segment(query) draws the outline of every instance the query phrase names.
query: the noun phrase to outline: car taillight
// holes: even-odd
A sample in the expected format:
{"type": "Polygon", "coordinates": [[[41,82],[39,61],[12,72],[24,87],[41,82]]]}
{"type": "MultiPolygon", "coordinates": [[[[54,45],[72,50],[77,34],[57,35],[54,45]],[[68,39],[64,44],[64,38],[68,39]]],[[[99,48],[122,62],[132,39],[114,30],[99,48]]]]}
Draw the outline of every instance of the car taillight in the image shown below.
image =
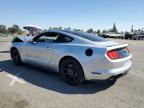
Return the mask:
{"type": "Polygon", "coordinates": [[[115,59],[119,59],[120,58],[120,54],[117,52],[119,51],[113,50],[109,51],[108,51],[107,55],[110,59],[114,60],[115,59]]]}
{"type": "Polygon", "coordinates": [[[126,46],[125,50],[127,50],[130,54],[130,51],[126,46]]]}
{"type": "Polygon", "coordinates": [[[128,48],[126,47],[127,48],[122,48],[108,51],[107,54],[108,57],[113,60],[117,59],[124,58],[130,55],[130,52],[128,48]]]}

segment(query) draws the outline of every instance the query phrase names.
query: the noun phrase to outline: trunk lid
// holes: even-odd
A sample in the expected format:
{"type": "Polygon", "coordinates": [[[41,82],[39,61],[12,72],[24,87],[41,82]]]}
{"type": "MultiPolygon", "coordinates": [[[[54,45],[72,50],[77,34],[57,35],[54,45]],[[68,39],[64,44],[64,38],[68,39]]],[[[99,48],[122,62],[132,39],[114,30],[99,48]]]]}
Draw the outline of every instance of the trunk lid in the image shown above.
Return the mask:
{"type": "Polygon", "coordinates": [[[101,42],[94,42],[94,44],[99,45],[105,47],[110,47],[120,45],[120,43],[112,41],[103,41],[101,42]]]}
{"type": "Polygon", "coordinates": [[[107,51],[106,52],[107,57],[112,60],[120,59],[128,57],[130,54],[130,53],[127,47],[128,47],[128,44],[121,44],[117,42],[109,41],[104,41],[102,42],[95,42],[95,44],[99,45],[106,48],[107,51]]]}

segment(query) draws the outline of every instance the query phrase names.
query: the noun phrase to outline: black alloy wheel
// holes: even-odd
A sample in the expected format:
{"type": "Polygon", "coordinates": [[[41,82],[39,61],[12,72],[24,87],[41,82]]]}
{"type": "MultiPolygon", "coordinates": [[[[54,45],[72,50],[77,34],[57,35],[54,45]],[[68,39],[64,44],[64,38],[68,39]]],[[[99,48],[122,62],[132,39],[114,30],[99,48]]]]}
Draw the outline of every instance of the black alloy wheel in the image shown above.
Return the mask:
{"type": "Polygon", "coordinates": [[[14,64],[18,66],[21,66],[22,64],[21,58],[19,53],[17,49],[13,49],[11,52],[11,57],[14,64]]]}
{"type": "Polygon", "coordinates": [[[60,73],[62,77],[65,82],[72,85],[76,85],[82,83],[85,79],[82,67],[81,66],[75,59],[71,58],[67,58],[63,60],[60,64],[60,73]]]}

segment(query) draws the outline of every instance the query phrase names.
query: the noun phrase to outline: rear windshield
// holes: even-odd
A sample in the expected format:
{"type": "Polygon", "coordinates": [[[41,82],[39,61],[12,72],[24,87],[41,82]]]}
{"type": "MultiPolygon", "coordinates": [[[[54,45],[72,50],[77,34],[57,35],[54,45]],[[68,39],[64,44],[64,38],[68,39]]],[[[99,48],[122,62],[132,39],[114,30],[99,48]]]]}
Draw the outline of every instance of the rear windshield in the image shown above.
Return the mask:
{"type": "Polygon", "coordinates": [[[107,41],[107,40],[101,37],[94,34],[87,33],[83,32],[69,31],[65,31],[65,32],[76,35],[83,38],[93,41],[99,42],[100,41],[107,41]]]}

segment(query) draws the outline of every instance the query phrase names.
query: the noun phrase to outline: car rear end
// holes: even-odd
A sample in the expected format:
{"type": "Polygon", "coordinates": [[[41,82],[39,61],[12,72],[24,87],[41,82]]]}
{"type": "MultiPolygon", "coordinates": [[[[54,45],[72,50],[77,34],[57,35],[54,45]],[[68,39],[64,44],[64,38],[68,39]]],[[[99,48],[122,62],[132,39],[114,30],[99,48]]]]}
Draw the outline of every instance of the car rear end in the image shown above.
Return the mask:
{"type": "Polygon", "coordinates": [[[91,60],[91,62],[88,66],[89,72],[87,73],[90,73],[86,75],[88,80],[93,79],[107,79],[113,76],[121,75],[126,73],[131,69],[132,63],[132,55],[129,50],[127,44],[123,44],[125,45],[116,45],[108,46],[104,49],[107,49],[99,55],[100,57],[95,59],[94,58],[92,62],[91,60]]]}
{"type": "Polygon", "coordinates": [[[82,65],[85,77],[86,80],[97,79],[106,79],[112,76],[114,76],[126,73],[130,69],[132,65],[132,61],[131,60],[132,56],[129,50],[128,49],[128,45],[126,44],[122,44],[108,40],[105,39],[100,37],[93,34],[86,33],[82,32],[68,31],[64,31],[71,34],[72,34],[81,38],[81,40],[85,40],[87,41],[83,44],[78,44],[83,46],[84,47],[82,48],[80,47],[76,54],[77,59],[79,60],[81,65],[82,65]],[[86,54],[87,51],[90,51],[90,55],[88,54],[86,54]],[[85,52],[84,54],[83,52],[85,51],[85,52]]]}

